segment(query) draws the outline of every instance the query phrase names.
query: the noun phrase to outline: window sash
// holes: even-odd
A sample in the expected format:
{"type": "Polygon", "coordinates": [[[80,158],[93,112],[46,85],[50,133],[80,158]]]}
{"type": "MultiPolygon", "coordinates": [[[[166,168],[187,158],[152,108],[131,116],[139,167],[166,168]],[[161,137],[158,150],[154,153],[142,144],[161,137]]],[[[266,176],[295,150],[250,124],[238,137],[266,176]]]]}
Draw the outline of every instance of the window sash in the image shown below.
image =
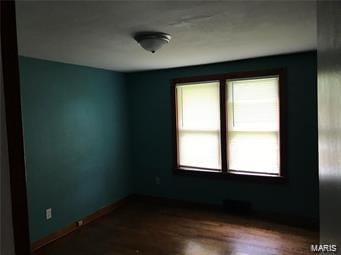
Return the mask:
{"type": "Polygon", "coordinates": [[[177,104],[177,117],[178,123],[177,127],[178,137],[178,161],[179,166],[207,169],[212,169],[218,172],[221,167],[221,155],[220,132],[219,87],[220,85],[219,81],[209,81],[205,82],[197,83],[178,84],[176,88],[177,104]]]}
{"type": "Polygon", "coordinates": [[[260,173],[278,175],[280,168],[279,160],[280,162],[279,145],[279,132],[275,131],[271,132],[267,131],[263,132],[257,131],[248,132],[240,131],[228,131],[228,142],[229,160],[228,158],[229,166],[228,171],[241,172],[250,172],[255,174],[260,173]],[[248,160],[245,160],[245,154],[249,155],[248,160]],[[238,150],[243,150],[243,153],[238,153],[238,150]],[[250,143],[250,139],[254,141],[254,143],[250,143]],[[258,161],[266,162],[265,164],[258,161]],[[258,145],[255,145],[256,141],[258,145]]]}
{"type": "Polygon", "coordinates": [[[216,171],[220,171],[221,167],[221,157],[220,130],[212,131],[184,130],[179,130],[179,151],[180,149],[179,158],[179,166],[207,169],[216,171]],[[195,154],[191,155],[187,155],[188,149],[184,148],[187,144],[182,140],[189,139],[197,137],[197,141],[192,142],[191,144],[199,143],[199,141],[204,141],[206,147],[196,146],[191,147],[191,151],[195,150],[195,154]],[[182,149],[183,153],[180,153],[182,149]]]}
{"type": "Polygon", "coordinates": [[[229,153],[227,161],[229,166],[227,171],[259,173],[264,173],[276,175],[280,175],[280,157],[279,118],[279,75],[273,76],[240,79],[226,80],[227,119],[228,126],[227,129],[227,145],[229,153]]]}

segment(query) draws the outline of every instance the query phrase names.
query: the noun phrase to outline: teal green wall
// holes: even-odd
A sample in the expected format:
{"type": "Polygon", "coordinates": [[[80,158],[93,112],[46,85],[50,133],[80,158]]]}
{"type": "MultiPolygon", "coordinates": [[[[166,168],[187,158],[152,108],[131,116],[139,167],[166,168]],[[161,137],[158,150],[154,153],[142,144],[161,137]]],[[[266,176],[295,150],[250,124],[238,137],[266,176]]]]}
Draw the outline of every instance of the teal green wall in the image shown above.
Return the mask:
{"type": "Polygon", "coordinates": [[[318,185],[317,152],[316,83],[316,51],[297,54],[259,58],[200,66],[132,73],[127,76],[131,122],[131,134],[133,163],[134,187],[135,193],[218,204],[224,199],[237,199],[251,201],[256,210],[313,219],[318,219],[318,185]],[[257,181],[241,181],[189,176],[174,175],[172,171],[173,150],[170,87],[170,80],[179,77],[193,76],[266,69],[286,68],[288,73],[287,79],[288,101],[286,112],[288,118],[287,139],[288,146],[287,157],[288,183],[279,184],[257,181]],[[161,185],[156,185],[155,176],[161,177],[161,185]]]}
{"type": "Polygon", "coordinates": [[[69,224],[101,208],[126,196],[131,192],[129,184],[127,117],[127,100],[124,74],[97,69],[34,59],[24,57],[20,57],[20,66],[24,137],[27,173],[29,212],[31,240],[36,240],[69,224]],[[53,208],[53,219],[45,221],[45,208],[53,208]]]}

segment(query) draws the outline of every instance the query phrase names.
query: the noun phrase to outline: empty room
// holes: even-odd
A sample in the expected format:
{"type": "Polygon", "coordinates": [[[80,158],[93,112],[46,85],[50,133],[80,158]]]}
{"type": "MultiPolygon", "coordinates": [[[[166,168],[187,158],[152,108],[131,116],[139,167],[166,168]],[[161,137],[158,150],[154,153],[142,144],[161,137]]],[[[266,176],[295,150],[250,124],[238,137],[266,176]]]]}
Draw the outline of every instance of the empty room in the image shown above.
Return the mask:
{"type": "MultiPolygon", "coordinates": [[[[3,62],[4,68],[17,65],[17,81],[13,71],[10,76],[18,86],[19,100],[7,100],[7,96],[16,89],[5,90],[8,140],[9,165],[18,164],[17,173],[11,172],[13,222],[16,251],[27,246],[17,247],[18,240],[28,240],[27,247],[33,255],[79,254],[118,255],[144,254],[149,255],[297,255],[319,253],[321,223],[319,175],[319,136],[318,111],[318,4],[314,1],[18,1],[10,6],[16,20],[8,23],[14,30],[12,43],[15,61],[3,62]],[[10,117],[19,121],[13,127],[10,117]],[[14,181],[21,168],[23,174],[14,181]],[[14,189],[20,182],[24,188],[14,189]],[[20,221],[20,235],[16,232],[20,221]],[[16,140],[17,146],[9,146],[16,140]]],[[[336,251],[332,237],[323,241],[330,251],[336,251]]]]}

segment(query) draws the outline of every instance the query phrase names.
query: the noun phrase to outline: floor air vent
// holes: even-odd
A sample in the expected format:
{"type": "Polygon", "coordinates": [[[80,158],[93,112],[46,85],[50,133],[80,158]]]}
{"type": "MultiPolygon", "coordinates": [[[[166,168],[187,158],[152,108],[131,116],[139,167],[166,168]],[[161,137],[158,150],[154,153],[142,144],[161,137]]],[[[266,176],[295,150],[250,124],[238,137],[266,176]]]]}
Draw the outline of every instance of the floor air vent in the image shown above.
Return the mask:
{"type": "Polygon", "coordinates": [[[227,200],[223,200],[223,210],[229,213],[244,214],[250,214],[252,210],[252,207],[250,202],[246,201],[235,200],[225,199],[227,200]]]}

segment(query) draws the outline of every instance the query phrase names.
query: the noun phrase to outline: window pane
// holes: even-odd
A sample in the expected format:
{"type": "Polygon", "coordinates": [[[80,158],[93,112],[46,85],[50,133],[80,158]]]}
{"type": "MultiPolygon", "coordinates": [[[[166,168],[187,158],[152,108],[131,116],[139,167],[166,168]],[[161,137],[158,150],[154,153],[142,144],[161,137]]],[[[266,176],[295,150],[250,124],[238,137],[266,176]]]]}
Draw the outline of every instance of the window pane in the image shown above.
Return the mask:
{"type": "Polygon", "coordinates": [[[232,80],[227,82],[227,86],[228,100],[227,104],[228,122],[228,140],[229,162],[229,170],[253,172],[258,173],[266,173],[279,174],[279,102],[278,77],[238,80],[232,80]]]}
{"type": "Polygon", "coordinates": [[[231,114],[228,118],[232,119],[230,127],[236,130],[278,130],[278,111],[279,107],[278,102],[278,77],[272,78],[230,81],[228,84],[229,90],[229,101],[231,114]]]}
{"type": "Polygon", "coordinates": [[[219,95],[219,82],[213,81],[215,82],[209,82],[186,84],[177,84],[176,90],[177,98],[177,113],[179,153],[178,157],[180,166],[186,166],[204,168],[220,169],[221,162],[220,159],[220,118],[219,95]]]}
{"type": "Polygon", "coordinates": [[[279,167],[278,135],[276,132],[271,133],[265,132],[264,133],[260,132],[253,133],[241,132],[229,132],[229,154],[230,158],[229,163],[229,169],[233,170],[266,173],[270,173],[274,174],[278,173],[279,167]]]}
{"type": "Polygon", "coordinates": [[[179,131],[179,141],[180,161],[180,165],[185,166],[199,167],[216,169],[220,168],[220,137],[218,132],[197,132],[179,131]]]}
{"type": "Polygon", "coordinates": [[[209,82],[203,83],[188,85],[177,86],[178,108],[178,112],[179,120],[178,124],[181,129],[208,130],[218,130],[220,125],[219,104],[219,82],[209,82]]]}

